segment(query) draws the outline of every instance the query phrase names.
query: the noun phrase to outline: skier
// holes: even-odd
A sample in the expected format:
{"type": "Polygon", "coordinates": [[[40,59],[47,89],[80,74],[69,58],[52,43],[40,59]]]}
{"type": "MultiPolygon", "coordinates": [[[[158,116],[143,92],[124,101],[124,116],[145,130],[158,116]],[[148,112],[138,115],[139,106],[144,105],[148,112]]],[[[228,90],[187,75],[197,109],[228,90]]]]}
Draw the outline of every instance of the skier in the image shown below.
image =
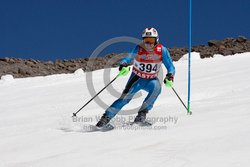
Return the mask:
{"type": "Polygon", "coordinates": [[[120,98],[115,101],[105,112],[99,121],[96,125],[99,128],[106,126],[113,117],[121,110],[123,106],[129,103],[135,93],[142,89],[148,92],[148,94],[139,110],[138,114],[135,118],[134,123],[140,124],[146,122],[146,115],[152,108],[157,98],[161,91],[161,85],[157,76],[162,62],[166,68],[168,72],[165,77],[164,82],[167,87],[172,87],[175,73],[175,68],[172,62],[169,52],[166,47],[162,46],[159,42],[159,38],[157,30],[154,28],[146,28],[142,34],[142,42],[129,52],[127,56],[120,61],[119,65],[119,72],[123,71],[124,75],[128,75],[130,68],[128,65],[133,61],[133,66],[132,73],[120,98]]]}

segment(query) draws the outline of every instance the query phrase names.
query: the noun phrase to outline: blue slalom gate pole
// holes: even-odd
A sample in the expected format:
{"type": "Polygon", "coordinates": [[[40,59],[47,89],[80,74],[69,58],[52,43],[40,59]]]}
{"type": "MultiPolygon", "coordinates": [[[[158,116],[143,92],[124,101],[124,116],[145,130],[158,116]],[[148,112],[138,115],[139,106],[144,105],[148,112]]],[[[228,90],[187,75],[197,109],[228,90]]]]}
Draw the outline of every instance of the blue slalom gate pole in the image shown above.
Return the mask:
{"type": "Polygon", "coordinates": [[[189,42],[188,47],[189,45],[188,50],[188,97],[187,108],[188,114],[191,114],[190,107],[190,101],[191,87],[190,89],[191,85],[191,58],[192,42],[192,0],[189,0],[189,42]]]}

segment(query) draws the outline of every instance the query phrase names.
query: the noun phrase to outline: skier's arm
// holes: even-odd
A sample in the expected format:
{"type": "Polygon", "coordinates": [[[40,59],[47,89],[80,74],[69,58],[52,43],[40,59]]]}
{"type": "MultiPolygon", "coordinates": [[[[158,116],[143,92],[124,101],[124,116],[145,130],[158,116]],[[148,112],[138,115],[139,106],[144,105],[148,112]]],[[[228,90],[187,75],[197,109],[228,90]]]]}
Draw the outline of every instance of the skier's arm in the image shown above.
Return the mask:
{"type": "Polygon", "coordinates": [[[162,59],[163,63],[166,68],[169,74],[170,73],[173,75],[175,75],[175,68],[173,64],[172,60],[170,56],[170,54],[166,47],[162,47],[162,59]]]}
{"type": "Polygon", "coordinates": [[[127,55],[127,56],[122,59],[119,63],[119,65],[125,64],[128,65],[131,63],[137,54],[138,52],[138,46],[137,46],[131,50],[127,55]]]}

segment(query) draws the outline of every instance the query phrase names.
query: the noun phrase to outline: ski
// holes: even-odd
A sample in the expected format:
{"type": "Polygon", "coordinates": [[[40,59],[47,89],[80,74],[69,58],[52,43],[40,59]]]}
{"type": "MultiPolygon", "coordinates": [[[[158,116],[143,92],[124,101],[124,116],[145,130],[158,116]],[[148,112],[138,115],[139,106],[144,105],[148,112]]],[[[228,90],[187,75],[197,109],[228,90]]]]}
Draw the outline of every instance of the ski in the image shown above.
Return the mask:
{"type": "Polygon", "coordinates": [[[98,132],[96,131],[105,132],[110,131],[114,129],[116,127],[112,126],[114,125],[108,124],[102,127],[101,128],[94,125],[89,125],[87,129],[86,128],[85,132],[98,132]]]}
{"type": "Polygon", "coordinates": [[[129,125],[134,126],[132,125],[136,125],[144,127],[148,126],[152,126],[153,124],[147,121],[143,121],[145,122],[129,122],[129,125]]]}

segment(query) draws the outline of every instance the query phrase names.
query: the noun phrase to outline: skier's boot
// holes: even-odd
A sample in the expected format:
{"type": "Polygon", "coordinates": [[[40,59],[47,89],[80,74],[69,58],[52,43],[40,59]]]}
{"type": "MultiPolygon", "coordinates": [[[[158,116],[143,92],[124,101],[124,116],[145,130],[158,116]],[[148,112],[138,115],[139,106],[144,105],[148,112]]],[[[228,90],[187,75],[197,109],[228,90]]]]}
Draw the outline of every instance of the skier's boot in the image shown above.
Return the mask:
{"type": "Polygon", "coordinates": [[[101,128],[105,127],[110,121],[112,119],[110,118],[104,114],[103,115],[96,125],[96,127],[101,128]]]}
{"type": "Polygon", "coordinates": [[[148,112],[148,110],[146,109],[141,110],[139,111],[137,116],[135,118],[134,123],[138,124],[145,123],[146,119],[146,115],[148,112]]]}

